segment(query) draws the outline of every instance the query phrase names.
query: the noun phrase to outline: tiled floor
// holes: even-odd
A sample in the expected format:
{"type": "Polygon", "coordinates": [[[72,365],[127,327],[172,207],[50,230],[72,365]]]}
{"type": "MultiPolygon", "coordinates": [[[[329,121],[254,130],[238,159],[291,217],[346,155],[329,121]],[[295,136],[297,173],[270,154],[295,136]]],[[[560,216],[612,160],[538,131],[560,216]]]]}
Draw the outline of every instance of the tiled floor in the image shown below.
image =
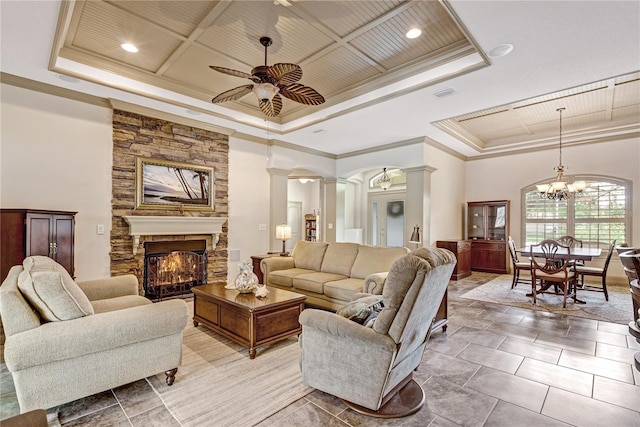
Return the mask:
{"type": "MultiPolygon", "coordinates": [[[[414,376],[426,392],[426,403],[419,412],[409,417],[390,420],[374,419],[358,414],[347,408],[335,397],[316,391],[290,405],[262,422],[257,426],[428,426],[433,427],[456,426],[616,426],[640,426],[640,373],[633,368],[633,356],[640,346],[628,333],[625,325],[555,315],[548,313],[479,302],[460,298],[468,290],[496,276],[475,272],[470,278],[449,284],[449,323],[446,333],[436,332],[432,337],[421,366],[414,376]]],[[[167,426],[180,425],[162,403],[147,381],[144,380],[85,399],[82,406],[72,403],[59,408],[62,426],[100,425],[167,426]]],[[[11,409],[11,385],[9,373],[0,370],[0,418],[11,409]]]]}

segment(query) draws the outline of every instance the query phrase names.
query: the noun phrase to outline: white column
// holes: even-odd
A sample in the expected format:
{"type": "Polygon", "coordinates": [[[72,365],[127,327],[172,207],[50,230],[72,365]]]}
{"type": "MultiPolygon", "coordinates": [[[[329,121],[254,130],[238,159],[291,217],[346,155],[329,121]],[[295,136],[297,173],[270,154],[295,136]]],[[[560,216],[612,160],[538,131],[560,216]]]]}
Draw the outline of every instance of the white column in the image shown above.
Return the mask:
{"type": "MultiPolygon", "coordinates": [[[[406,176],[406,195],[405,218],[406,224],[405,237],[408,242],[415,225],[420,226],[421,242],[418,247],[426,247],[431,246],[430,237],[430,219],[431,175],[436,169],[429,166],[421,166],[417,167],[404,169],[406,176]]],[[[407,246],[411,248],[416,244],[412,243],[407,246]]]]}
{"type": "Polygon", "coordinates": [[[336,241],[336,227],[337,219],[336,221],[337,201],[337,179],[332,178],[324,180],[324,211],[322,212],[323,224],[323,234],[322,241],[331,243],[336,241]]]}

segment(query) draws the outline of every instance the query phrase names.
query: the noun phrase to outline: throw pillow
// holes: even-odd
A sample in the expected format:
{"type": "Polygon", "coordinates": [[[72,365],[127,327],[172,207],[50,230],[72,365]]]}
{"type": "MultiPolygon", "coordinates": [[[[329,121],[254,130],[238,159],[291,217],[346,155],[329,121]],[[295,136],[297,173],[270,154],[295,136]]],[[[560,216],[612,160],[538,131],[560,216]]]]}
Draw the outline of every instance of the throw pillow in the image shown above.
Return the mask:
{"type": "Polygon", "coordinates": [[[371,295],[354,300],[349,303],[337,311],[338,315],[345,317],[360,324],[368,326],[373,324],[373,320],[382,309],[383,308],[382,299],[382,295],[371,295]]]}
{"type": "Polygon", "coordinates": [[[24,270],[20,274],[18,278],[18,287],[24,296],[45,321],[56,321],[69,320],[94,314],[93,307],[84,293],[73,280],[63,267],[56,263],[37,259],[47,257],[29,257],[23,261],[24,270]]]}

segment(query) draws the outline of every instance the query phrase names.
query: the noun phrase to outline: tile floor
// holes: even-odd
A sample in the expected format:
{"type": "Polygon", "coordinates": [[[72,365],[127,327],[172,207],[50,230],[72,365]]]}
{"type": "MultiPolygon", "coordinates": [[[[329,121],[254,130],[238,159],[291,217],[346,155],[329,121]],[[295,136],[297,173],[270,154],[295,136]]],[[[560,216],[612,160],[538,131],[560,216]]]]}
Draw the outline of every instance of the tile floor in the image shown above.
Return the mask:
{"type": "MultiPolygon", "coordinates": [[[[431,427],[482,426],[528,427],[533,426],[640,426],[640,373],[633,366],[633,356],[640,346],[627,332],[626,325],[591,320],[474,301],[459,297],[468,290],[495,277],[489,274],[475,273],[468,278],[449,284],[449,322],[447,331],[434,333],[419,369],[413,376],[426,392],[426,404],[419,412],[409,417],[390,420],[373,419],[349,410],[335,397],[316,391],[297,401],[258,424],[259,427],[292,426],[427,426],[431,427]]],[[[180,426],[145,379],[59,408],[59,421],[62,426],[180,426]]],[[[0,372],[0,419],[5,417],[15,403],[15,393],[12,401],[10,376],[2,364],[0,372]]]]}

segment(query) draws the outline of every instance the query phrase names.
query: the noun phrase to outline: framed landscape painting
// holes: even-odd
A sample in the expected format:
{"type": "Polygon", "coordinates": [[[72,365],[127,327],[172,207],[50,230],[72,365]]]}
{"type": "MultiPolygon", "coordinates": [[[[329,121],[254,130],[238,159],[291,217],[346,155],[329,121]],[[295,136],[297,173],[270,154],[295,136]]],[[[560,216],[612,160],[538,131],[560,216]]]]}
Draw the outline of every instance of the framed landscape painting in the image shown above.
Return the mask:
{"type": "Polygon", "coordinates": [[[172,209],[213,210],[213,168],[209,167],[149,158],[138,158],[136,168],[136,209],[141,208],[172,209]]]}

